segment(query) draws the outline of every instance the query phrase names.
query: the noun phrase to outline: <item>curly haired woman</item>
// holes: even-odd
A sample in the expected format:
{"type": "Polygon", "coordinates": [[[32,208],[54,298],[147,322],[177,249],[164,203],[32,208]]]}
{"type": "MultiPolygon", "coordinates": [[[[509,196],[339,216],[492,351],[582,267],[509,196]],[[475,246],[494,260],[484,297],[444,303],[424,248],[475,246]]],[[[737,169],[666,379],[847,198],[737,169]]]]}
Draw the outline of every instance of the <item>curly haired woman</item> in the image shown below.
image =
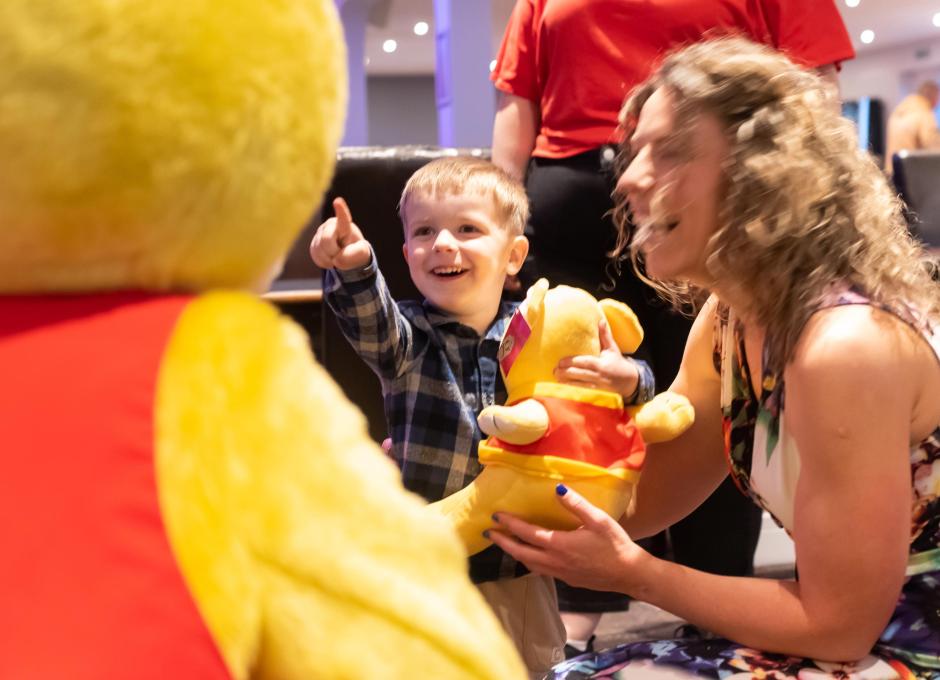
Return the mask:
{"type": "Polygon", "coordinates": [[[921,248],[908,235],[898,204],[874,162],[858,148],[851,124],[839,118],[819,79],[770,50],[738,38],[704,42],[667,57],[659,71],[630,98],[622,113],[629,163],[618,181],[621,225],[629,206],[637,231],[620,239],[668,299],[681,303],[711,294],[696,319],[673,390],[686,395],[696,407],[696,424],[679,440],[650,447],[635,514],[619,525],[571,491],[559,486],[557,499],[583,522],[575,532],[549,531],[500,513],[493,541],[534,570],[581,586],[622,592],[658,606],[720,636],[712,640],[635,643],[565,662],[554,671],[555,678],[618,677],[789,677],[925,678],[940,675],[940,297],[921,248]],[[657,559],[633,543],[686,515],[730,472],[742,491],[775,516],[795,540],[798,579],[780,580],[715,576],[657,559]]]}

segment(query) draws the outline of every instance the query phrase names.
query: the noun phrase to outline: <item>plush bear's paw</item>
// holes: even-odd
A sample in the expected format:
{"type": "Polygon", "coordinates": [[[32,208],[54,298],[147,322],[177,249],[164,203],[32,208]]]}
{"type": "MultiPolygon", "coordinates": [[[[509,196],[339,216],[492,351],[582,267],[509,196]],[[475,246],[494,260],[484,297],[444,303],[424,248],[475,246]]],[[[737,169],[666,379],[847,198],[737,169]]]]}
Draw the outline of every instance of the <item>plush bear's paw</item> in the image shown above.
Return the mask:
{"type": "Polygon", "coordinates": [[[533,399],[527,399],[512,406],[502,406],[496,405],[485,408],[478,417],[478,422],[481,429],[485,434],[496,437],[507,443],[522,445],[531,443],[542,437],[548,429],[549,416],[545,408],[537,401],[533,399]]]}
{"type": "Polygon", "coordinates": [[[694,410],[688,399],[682,395],[670,392],[665,392],[658,395],[651,401],[637,408],[634,414],[636,424],[645,442],[654,443],[670,440],[677,437],[690,427],[694,421],[694,410]]]}

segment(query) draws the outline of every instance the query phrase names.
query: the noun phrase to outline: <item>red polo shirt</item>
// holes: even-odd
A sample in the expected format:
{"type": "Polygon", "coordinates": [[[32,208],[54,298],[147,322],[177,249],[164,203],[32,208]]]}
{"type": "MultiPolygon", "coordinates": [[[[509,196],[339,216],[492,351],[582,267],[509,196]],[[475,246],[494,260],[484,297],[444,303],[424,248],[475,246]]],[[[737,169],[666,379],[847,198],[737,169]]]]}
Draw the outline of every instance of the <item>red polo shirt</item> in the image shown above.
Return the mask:
{"type": "Polygon", "coordinates": [[[499,90],[537,102],[541,113],[541,123],[533,156],[555,158],[568,157],[616,140],[617,114],[630,90],[647,78],[665,53],[707,37],[736,34],[782,50],[796,62],[814,67],[854,58],[851,42],[833,0],[518,0],[507,28],[492,77],[499,90]]]}

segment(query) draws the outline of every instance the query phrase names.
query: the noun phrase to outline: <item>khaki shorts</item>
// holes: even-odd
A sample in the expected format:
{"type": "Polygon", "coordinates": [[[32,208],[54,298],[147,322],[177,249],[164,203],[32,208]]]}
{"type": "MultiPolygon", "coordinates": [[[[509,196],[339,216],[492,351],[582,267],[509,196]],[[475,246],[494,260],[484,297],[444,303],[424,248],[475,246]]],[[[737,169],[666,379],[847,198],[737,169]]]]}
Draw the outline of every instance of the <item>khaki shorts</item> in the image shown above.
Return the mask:
{"type": "Polygon", "coordinates": [[[498,618],[517,648],[532,678],[540,678],[564,658],[565,630],[558,611],[554,580],[549,577],[530,574],[516,579],[507,579],[477,584],[479,590],[498,618]]]}

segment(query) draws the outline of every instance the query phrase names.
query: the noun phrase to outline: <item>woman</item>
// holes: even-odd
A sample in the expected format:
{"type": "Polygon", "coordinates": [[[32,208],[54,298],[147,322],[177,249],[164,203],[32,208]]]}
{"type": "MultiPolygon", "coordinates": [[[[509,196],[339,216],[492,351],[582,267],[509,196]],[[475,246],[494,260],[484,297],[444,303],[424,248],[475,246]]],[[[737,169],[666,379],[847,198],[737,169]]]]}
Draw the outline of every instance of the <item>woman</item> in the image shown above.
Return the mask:
{"type": "Polygon", "coordinates": [[[930,677],[940,672],[940,338],[933,330],[940,319],[940,297],[919,248],[908,235],[898,206],[876,165],[857,146],[851,125],[838,117],[820,80],[772,51],[738,38],[705,42],[676,53],[631,97],[622,114],[631,161],[618,182],[622,224],[627,203],[637,228],[629,248],[652,280],[674,301],[686,301],[705,291],[711,294],[695,322],[673,390],[685,394],[696,407],[696,423],[683,438],[651,448],[639,488],[636,512],[621,526],[561,486],[558,498],[584,525],[573,532],[548,531],[500,513],[493,541],[532,569],[581,586],[621,592],[652,603],[726,639],[701,642],[638,643],[563,663],[555,672],[557,678],[589,678],[593,672],[694,674],[723,678],[734,671],[776,677],[825,677],[825,671],[856,672],[867,678],[930,677]],[[657,559],[636,546],[634,539],[656,532],[690,512],[727,474],[731,473],[741,489],[782,523],[795,541],[799,579],[792,581],[716,576],[657,559]]]}
{"type": "MultiPolygon", "coordinates": [[[[672,310],[628,268],[608,267],[607,255],[616,240],[611,194],[616,181],[616,144],[619,139],[618,114],[626,95],[648,77],[664,53],[700,40],[703,35],[741,35],[781,50],[806,67],[814,69],[836,86],[837,65],[855,54],[834,0],[516,0],[491,76],[501,98],[494,122],[492,160],[525,181],[532,211],[526,232],[530,240],[530,256],[520,276],[525,288],[543,275],[553,283],[579,286],[601,297],[613,297],[632,306],[647,336],[634,358],[640,360],[628,375],[639,382],[644,395],[653,389],[650,370],[661,390],[675,379],[692,321],[672,310]]],[[[707,571],[730,575],[750,575],[761,523],[761,513],[727,481],[693,513],[668,529],[668,543],[675,561],[707,571]]],[[[626,609],[628,597],[573,588],[558,582],[558,596],[569,638],[566,654],[587,648],[603,612],[626,609]]],[[[664,542],[663,534],[649,541],[664,542]]]]}

